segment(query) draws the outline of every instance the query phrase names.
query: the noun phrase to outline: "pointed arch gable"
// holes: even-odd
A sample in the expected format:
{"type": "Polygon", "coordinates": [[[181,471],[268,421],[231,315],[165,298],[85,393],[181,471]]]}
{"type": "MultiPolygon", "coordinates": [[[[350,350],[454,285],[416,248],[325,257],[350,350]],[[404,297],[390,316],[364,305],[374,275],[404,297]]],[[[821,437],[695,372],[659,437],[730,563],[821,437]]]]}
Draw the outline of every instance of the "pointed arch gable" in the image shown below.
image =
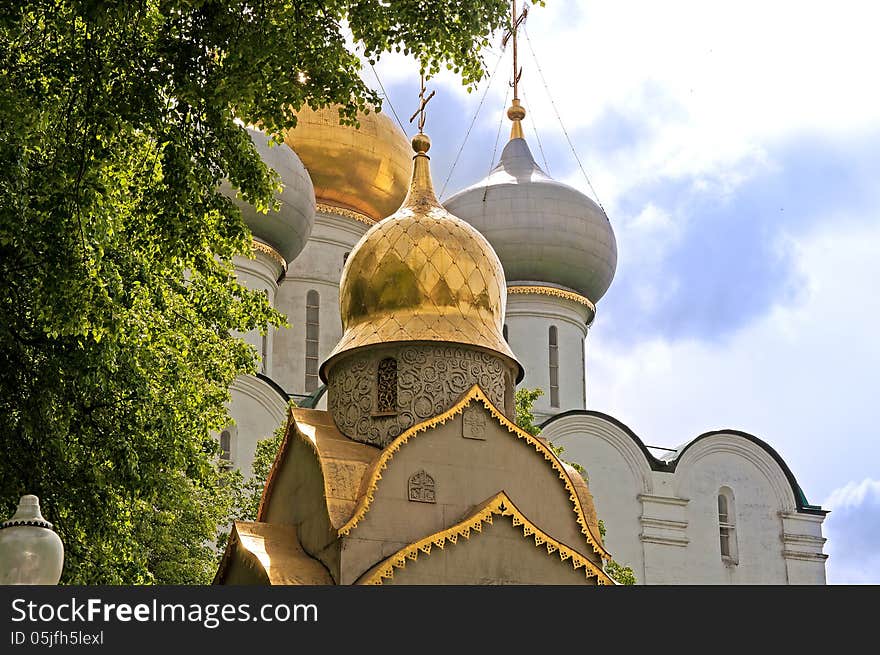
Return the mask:
{"type": "Polygon", "coordinates": [[[268,510],[280,478],[293,460],[299,459],[304,466],[307,460],[315,469],[315,474],[320,477],[324,513],[328,530],[335,535],[338,530],[351,516],[355,508],[362,477],[377,451],[375,447],[350,440],[339,432],[327,411],[298,408],[290,408],[285,436],[269,474],[262,494],[257,521],[268,521],[268,510]],[[301,450],[304,456],[296,457],[301,450]]]}
{"type": "Polygon", "coordinates": [[[577,524],[585,538],[596,554],[605,559],[611,559],[599,537],[595,535],[586,516],[577,487],[563,464],[544,442],[522,430],[507,418],[488,398],[478,385],[474,385],[455,405],[445,412],[433,418],[409,428],[388,445],[377,455],[364,475],[357,504],[351,517],[339,530],[339,536],[348,535],[366,515],[372,505],[379,481],[389,462],[402,447],[419,435],[438,425],[444,424],[463,412],[465,408],[474,403],[481,404],[508,434],[527,443],[547,461],[564,485],[570,499],[577,524]]]}
{"type": "Polygon", "coordinates": [[[329,572],[320,561],[307,554],[301,546],[296,528],[290,525],[276,525],[255,522],[235,521],[227,546],[212,584],[314,585],[331,585],[335,583],[329,572]]]}
{"type": "Polygon", "coordinates": [[[416,561],[421,557],[428,557],[434,550],[457,545],[459,538],[470,539],[473,535],[482,533],[484,524],[492,524],[495,517],[509,518],[513,526],[522,528],[523,536],[533,538],[535,547],[545,549],[548,557],[558,557],[560,563],[568,563],[575,571],[583,567],[586,579],[595,578],[598,585],[614,585],[613,580],[600,568],[595,565],[583,554],[551,537],[534,524],[517,508],[503,490],[478,506],[473,512],[458,523],[421,539],[406,546],[370,569],[360,577],[356,584],[373,585],[381,585],[384,581],[392,578],[396,570],[406,568],[408,561],[416,561]]]}

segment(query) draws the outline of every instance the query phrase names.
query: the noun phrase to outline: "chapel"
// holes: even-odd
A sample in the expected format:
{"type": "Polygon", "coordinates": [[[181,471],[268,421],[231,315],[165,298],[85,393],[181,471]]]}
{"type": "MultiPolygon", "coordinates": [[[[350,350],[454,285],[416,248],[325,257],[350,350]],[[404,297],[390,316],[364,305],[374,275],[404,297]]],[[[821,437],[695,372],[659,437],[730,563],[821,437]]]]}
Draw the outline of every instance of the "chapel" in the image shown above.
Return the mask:
{"type": "MultiPolygon", "coordinates": [[[[430,138],[421,132],[412,139],[412,170],[406,197],[395,213],[373,224],[347,255],[339,283],[339,305],[343,334],[316,372],[326,387],[327,409],[290,408],[285,439],[266,483],[256,522],[236,522],[215,581],[224,584],[614,584],[603,568],[609,556],[602,543],[594,504],[587,484],[575,469],[560,460],[544,439],[525,432],[514,423],[514,389],[525,373],[503,334],[507,289],[503,267],[492,246],[476,228],[447,211],[435,197],[429,163],[430,138]]],[[[351,203],[343,209],[355,212],[367,206],[351,203]]]]}
{"type": "Polygon", "coordinates": [[[257,521],[235,523],[216,583],[295,584],[614,584],[605,569],[609,559],[632,568],[638,584],[825,584],[824,511],[809,502],[788,465],[767,441],[734,427],[681,437],[676,448],[650,447],[622,421],[590,406],[585,343],[618,267],[618,244],[612,224],[601,205],[579,190],[553,179],[535,162],[523,124],[526,113],[514,85],[509,140],[488,176],[440,202],[433,191],[429,159],[430,140],[421,130],[412,140],[383,112],[358,115],[359,127],[340,125],[337,108],[302,109],[282,145],[270,146],[267,134],[248,128],[259,153],[282,179],[278,210],[263,214],[237,199],[254,238],[254,257],[234,260],[239,281],[263,292],[293,327],[243,335],[260,356],[260,372],[234,381],[229,409],[233,421],[218,435],[225,463],[249,474],[257,442],[285,425],[286,437],[267,481],[257,521]],[[515,426],[514,395],[516,388],[542,389],[533,410],[541,431],[536,437],[515,426]]]}

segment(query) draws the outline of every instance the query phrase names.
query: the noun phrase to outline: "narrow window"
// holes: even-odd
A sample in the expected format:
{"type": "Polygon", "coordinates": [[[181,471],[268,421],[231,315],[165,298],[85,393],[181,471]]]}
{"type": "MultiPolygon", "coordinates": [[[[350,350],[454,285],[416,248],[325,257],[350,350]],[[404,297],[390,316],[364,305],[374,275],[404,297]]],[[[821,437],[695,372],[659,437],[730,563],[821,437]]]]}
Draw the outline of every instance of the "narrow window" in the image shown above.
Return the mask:
{"type": "MultiPolygon", "coordinates": [[[[260,372],[264,374],[268,374],[268,334],[261,335],[261,353],[260,372]]],[[[268,303],[271,304],[268,299],[269,295],[267,290],[263,288],[262,292],[268,303]]]]}
{"type": "Polygon", "coordinates": [[[723,562],[736,564],[737,560],[737,550],[735,526],[735,510],[733,492],[728,487],[724,487],[719,491],[718,498],[718,515],[719,527],[720,549],[723,562]]]}
{"type": "Polygon", "coordinates": [[[377,413],[396,413],[397,409],[397,363],[395,359],[391,358],[385,358],[379,362],[377,370],[377,413]]]}
{"type": "Polygon", "coordinates": [[[549,363],[550,385],[550,403],[551,407],[559,407],[559,386],[558,371],[559,367],[558,350],[558,333],[556,325],[549,328],[549,363]]]}
{"type": "Polygon", "coordinates": [[[231,435],[229,430],[223,430],[220,436],[221,455],[221,459],[227,462],[231,461],[231,435]]]}
{"type": "Polygon", "coordinates": [[[306,344],[305,367],[305,392],[314,392],[318,387],[319,316],[319,295],[317,291],[311,290],[307,292],[306,305],[306,344]]]}
{"type": "Polygon", "coordinates": [[[508,328],[507,324],[503,324],[503,337],[505,341],[505,342],[509,342],[508,333],[508,328]]]}
{"type": "Polygon", "coordinates": [[[347,260],[350,254],[350,252],[345,252],[343,256],[343,266],[347,261],[347,260]]]}

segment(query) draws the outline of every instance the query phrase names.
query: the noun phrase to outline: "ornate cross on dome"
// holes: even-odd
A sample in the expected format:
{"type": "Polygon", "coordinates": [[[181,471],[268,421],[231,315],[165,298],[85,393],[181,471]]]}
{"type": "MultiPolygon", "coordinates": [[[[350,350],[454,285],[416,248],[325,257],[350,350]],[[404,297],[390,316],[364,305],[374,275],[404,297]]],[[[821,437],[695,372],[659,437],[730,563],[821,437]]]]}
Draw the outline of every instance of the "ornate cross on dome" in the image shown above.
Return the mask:
{"type": "Polygon", "coordinates": [[[518,59],[517,36],[518,29],[525,20],[528,13],[528,7],[524,6],[522,11],[518,16],[516,9],[516,0],[511,0],[511,23],[502,40],[502,47],[506,47],[508,42],[512,37],[513,49],[513,79],[510,84],[513,88],[513,98],[518,101],[518,83],[522,74],[522,68],[518,66],[518,59]]]}
{"type": "Polygon", "coordinates": [[[421,84],[419,96],[420,102],[419,109],[413,114],[409,120],[411,124],[416,117],[419,116],[418,126],[419,130],[419,133],[423,133],[423,130],[425,122],[425,108],[427,104],[435,94],[436,91],[432,91],[429,96],[425,98],[426,87],[425,86],[425,77],[423,73],[421,76],[421,84]]]}

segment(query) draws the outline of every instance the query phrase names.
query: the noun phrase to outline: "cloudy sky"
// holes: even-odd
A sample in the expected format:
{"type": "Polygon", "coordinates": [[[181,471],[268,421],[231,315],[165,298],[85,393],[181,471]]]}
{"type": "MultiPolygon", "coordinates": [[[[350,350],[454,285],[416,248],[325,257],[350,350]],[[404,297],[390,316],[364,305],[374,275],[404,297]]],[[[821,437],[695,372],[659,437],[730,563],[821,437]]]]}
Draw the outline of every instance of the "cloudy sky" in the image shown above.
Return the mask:
{"type": "MultiPolygon", "coordinates": [[[[880,7],[862,0],[813,1],[597,0],[550,0],[530,13],[520,45],[526,135],[539,162],[556,178],[592,194],[563,133],[563,125],[615,229],[620,254],[616,279],[601,303],[588,342],[588,406],[617,416],[651,445],[674,447],[710,429],[737,428],[764,438],[788,463],[811,502],[832,510],[825,524],[828,581],[834,583],[880,583],[880,433],[877,427],[880,384],[880,256],[880,85],[876,84],[880,7]]],[[[451,74],[428,81],[437,94],[431,102],[426,130],[433,138],[432,161],[435,183],[444,198],[488,173],[500,125],[499,153],[510,127],[502,113],[509,102],[510,52],[502,52],[499,38],[485,57],[491,70],[500,61],[496,77],[469,94],[451,74]],[[463,149],[464,137],[485,92],[485,100],[463,149]]],[[[389,55],[376,66],[392,105],[404,123],[417,106],[417,65],[389,55]]],[[[372,70],[364,77],[376,87],[372,70]]]]}

